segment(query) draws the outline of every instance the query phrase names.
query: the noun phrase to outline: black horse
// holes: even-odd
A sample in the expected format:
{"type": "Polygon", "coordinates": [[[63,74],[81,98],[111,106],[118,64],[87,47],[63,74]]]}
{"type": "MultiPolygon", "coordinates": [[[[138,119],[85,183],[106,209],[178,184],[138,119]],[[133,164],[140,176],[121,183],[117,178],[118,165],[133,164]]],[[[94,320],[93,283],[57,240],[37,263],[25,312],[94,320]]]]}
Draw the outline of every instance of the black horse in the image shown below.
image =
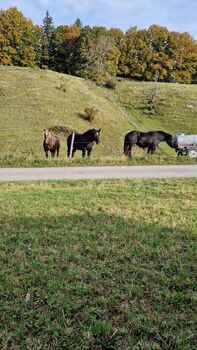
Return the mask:
{"type": "Polygon", "coordinates": [[[124,154],[130,158],[132,157],[132,146],[135,144],[140,147],[144,148],[148,148],[147,154],[154,154],[157,147],[160,142],[165,141],[170,147],[174,148],[174,140],[173,136],[165,132],[161,131],[153,131],[145,132],[135,131],[131,131],[125,135],[124,144],[124,154]]]}
{"type": "MultiPolygon", "coordinates": [[[[88,158],[91,154],[94,143],[95,141],[97,145],[98,144],[100,143],[100,133],[101,129],[97,130],[93,128],[94,129],[91,129],[82,134],[76,133],[74,135],[74,140],[73,144],[72,157],[74,157],[74,152],[75,154],[76,150],[81,150],[82,152],[82,157],[84,158],[87,150],[87,152],[88,158]]],[[[70,154],[70,151],[72,138],[72,134],[70,134],[67,139],[67,155],[69,158],[70,154]]]]}

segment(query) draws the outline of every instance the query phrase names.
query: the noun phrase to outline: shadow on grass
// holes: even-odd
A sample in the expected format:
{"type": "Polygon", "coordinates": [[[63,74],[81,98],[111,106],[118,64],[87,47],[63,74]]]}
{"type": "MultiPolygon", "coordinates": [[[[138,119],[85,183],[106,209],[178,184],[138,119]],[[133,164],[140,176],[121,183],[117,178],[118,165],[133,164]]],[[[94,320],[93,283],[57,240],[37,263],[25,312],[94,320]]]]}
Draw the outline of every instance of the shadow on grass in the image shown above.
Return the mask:
{"type": "Polygon", "coordinates": [[[88,125],[92,125],[92,122],[94,121],[89,120],[87,116],[88,115],[84,113],[86,112],[82,113],[78,112],[80,113],[76,113],[76,116],[83,120],[87,122],[88,125]]]}
{"type": "Polygon", "coordinates": [[[150,224],[108,214],[98,207],[98,213],[93,213],[87,209],[84,213],[54,217],[42,216],[36,218],[26,217],[13,217],[2,222],[1,229],[2,233],[3,283],[3,305],[1,314],[3,327],[2,349],[118,349],[194,349],[194,326],[192,318],[194,313],[194,293],[195,281],[193,240],[195,236],[190,232],[162,227],[158,224],[150,224]]]}

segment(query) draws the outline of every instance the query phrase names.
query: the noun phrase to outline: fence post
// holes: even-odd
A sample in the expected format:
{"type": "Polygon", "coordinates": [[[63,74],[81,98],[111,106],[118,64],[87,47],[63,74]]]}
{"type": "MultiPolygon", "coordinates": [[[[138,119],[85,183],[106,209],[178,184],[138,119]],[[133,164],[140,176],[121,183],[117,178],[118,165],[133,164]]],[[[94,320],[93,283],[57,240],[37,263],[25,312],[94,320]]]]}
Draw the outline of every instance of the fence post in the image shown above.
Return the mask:
{"type": "Polygon", "coordinates": [[[73,145],[74,141],[75,134],[73,131],[72,136],[70,150],[69,158],[72,158],[73,145]]]}

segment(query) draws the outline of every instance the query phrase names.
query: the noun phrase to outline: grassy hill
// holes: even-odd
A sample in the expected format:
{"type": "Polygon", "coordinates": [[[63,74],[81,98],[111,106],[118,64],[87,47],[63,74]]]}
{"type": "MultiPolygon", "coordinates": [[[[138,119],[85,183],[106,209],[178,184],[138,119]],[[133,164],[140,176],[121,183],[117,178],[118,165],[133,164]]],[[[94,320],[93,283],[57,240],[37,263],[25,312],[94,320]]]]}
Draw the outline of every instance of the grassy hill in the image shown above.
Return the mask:
{"type": "MultiPolygon", "coordinates": [[[[1,153],[0,157],[1,165],[49,164],[51,161],[46,162],[42,146],[42,134],[43,128],[62,126],[69,131],[75,129],[83,133],[94,126],[102,129],[102,143],[94,148],[91,162],[96,163],[101,162],[112,163],[116,161],[122,163],[126,162],[122,154],[124,134],[133,129],[146,130],[154,130],[159,129],[173,133],[181,132],[190,133],[197,133],[196,119],[197,111],[197,85],[159,84],[159,88],[155,114],[151,116],[147,108],[147,95],[152,87],[152,83],[134,82],[130,80],[120,80],[117,84],[116,92],[98,87],[93,83],[82,79],[45,70],[1,66],[0,71],[0,120],[1,136],[0,143],[1,153]],[[81,118],[85,107],[94,107],[98,109],[98,114],[93,125],[81,118]]],[[[156,156],[149,161],[153,162],[166,156],[176,158],[175,152],[165,145],[161,145],[156,156]]],[[[66,136],[61,135],[61,144],[60,159],[52,164],[67,164],[69,161],[65,160],[66,150],[66,136]]],[[[146,162],[145,152],[136,148],[134,153],[140,162],[146,162]]],[[[77,153],[75,162],[80,162],[81,154],[77,153]]],[[[185,158],[182,162],[189,162],[185,158]]]]}
{"type": "Polygon", "coordinates": [[[149,95],[153,86],[153,83],[141,82],[136,82],[129,80],[122,80],[121,84],[118,85],[117,93],[118,99],[125,108],[131,117],[131,122],[135,123],[137,127],[146,130],[162,129],[173,134],[180,133],[197,133],[197,85],[188,85],[164,83],[158,83],[158,89],[155,106],[155,114],[150,114],[147,108],[147,95],[149,95]]]}

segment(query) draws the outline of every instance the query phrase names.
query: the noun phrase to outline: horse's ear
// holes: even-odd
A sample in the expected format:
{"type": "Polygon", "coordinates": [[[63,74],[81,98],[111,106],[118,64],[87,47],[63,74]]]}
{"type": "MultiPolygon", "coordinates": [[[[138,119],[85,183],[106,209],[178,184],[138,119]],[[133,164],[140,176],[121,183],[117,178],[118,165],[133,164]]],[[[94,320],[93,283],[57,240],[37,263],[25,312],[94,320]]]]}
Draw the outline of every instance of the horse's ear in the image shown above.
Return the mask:
{"type": "Polygon", "coordinates": [[[101,131],[101,127],[98,131],[99,133],[101,131]]]}
{"type": "Polygon", "coordinates": [[[46,130],[47,129],[43,129],[44,133],[46,130]]]}

